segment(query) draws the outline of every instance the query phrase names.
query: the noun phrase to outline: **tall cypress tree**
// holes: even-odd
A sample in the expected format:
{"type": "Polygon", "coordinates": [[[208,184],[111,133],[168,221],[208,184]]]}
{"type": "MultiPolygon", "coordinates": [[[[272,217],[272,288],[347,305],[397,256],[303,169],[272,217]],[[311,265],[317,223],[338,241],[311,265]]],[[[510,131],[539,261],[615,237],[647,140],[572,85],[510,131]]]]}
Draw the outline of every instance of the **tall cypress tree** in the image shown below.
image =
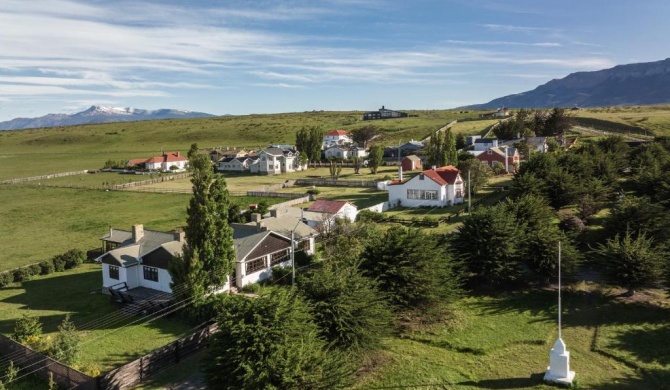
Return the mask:
{"type": "Polygon", "coordinates": [[[203,297],[206,289],[212,286],[222,286],[233,271],[235,258],[232,230],[227,222],[229,203],[229,197],[224,178],[220,175],[214,175],[208,156],[197,152],[197,145],[193,144],[188,154],[190,167],[192,174],[193,193],[187,208],[187,223],[185,228],[186,240],[182,256],[176,258],[171,262],[170,271],[173,280],[172,288],[179,299],[191,298],[197,301],[203,297]]]}
{"type": "Polygon", "coordinates": [[[451,165],[456,166],[458,163],[458,154],[456,146],[456,139],[450,129],[446,129],[445,133],[443,150],[445,157],[444,165],[451,165]]]}

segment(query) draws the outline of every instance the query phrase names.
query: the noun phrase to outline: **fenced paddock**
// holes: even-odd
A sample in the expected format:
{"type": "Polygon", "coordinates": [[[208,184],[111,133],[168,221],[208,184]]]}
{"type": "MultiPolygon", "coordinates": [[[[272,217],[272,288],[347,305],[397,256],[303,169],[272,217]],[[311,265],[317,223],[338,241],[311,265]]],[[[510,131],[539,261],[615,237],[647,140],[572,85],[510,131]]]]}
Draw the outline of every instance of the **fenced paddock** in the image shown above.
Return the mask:
{"type": "Polygon", "coordinates": [[[377,180],[335,180],[329,179],[307,178],[295,179],[295,186],[316,186],[339,187],[366,187],[377,188],[377,180]]]}

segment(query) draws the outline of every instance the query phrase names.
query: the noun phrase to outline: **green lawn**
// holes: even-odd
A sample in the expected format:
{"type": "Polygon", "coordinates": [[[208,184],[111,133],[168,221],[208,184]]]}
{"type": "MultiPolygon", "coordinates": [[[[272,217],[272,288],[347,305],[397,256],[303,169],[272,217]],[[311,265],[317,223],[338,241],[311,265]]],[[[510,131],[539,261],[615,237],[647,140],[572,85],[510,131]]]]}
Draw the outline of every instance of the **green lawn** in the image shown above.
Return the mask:
{"type": "Polygon", "coordinates": [[[473,135],[477,135],[482,133],[486,129],[500,121],[496,119],[494,120],[482,120],[470,121],[458,122],[452,126],[451,130],[456,134],[473,135]]]}
{"type": "Polygon", "coordinates": [[[52,186],[93,187],[103,187],[132,182],[136,182],[169,176],[169,174],[148,174],[144,175],[128,174],[124,174],[113,172],[101,172],[99,173],[91,173],[59,177],[46,180],[34,181],[30,183],[40,183],[41,185],[52,186]]]}
{"type": "Polygon", "coordinates": [[[577,111],[571,111],[571,115],[578,117],[598,119],[642,128],[650,131],[657,136],[670,135],[670,106],[658,105],[660,106],[642,106],[620,107],[609,107],[584,109],[577,111]]]}
{"type": "MultiPolygon", "coordinates": [[[[449,321],[419,330],[409,331],[386,340],[384,350],[375,357],[374,364],[360,375],[355,389],[425,388],[478,389],[551,389],[542,380],[549,358],[549,352],[557,336],[555,291],[537,288],[523,292],[463,298],[456,306],[453,318],[449,321]]],[[[667,300],[659,302],[630,302],[605,291],[596,290],[592,291],[565,291],[564,296],[564,320],[563,337],[571,354],[571,369],[575,371],[580,388],[593,389],[666,389],[670,379],[669,361],[670,351],[670,325],[667,320],[670,313],[667,300]]]]}
{"type": "Polygon", "coordinates": [[[86,371],[97,369],[105,371],[129,361],[178,338],[188,332],[190,328],[175,317],[159,319],[149,323],[141,321],[136,324],[129,324],[139,318],[119,315],[119,306],[109,302],[109,296],[93,292],[100,289],[102,281],[101,268],[98,264],[85,264],[76,269],[44,276],[36,277],[32,280],[0,290],[0,332],[8,336],[13,330],[15,320],[23,314],[40,317],[43,324],[45,333],[54,333],[66,313],[72,313],[72,318],[82,337],[81,352],[81,361],[77,366],[86,371]]]}

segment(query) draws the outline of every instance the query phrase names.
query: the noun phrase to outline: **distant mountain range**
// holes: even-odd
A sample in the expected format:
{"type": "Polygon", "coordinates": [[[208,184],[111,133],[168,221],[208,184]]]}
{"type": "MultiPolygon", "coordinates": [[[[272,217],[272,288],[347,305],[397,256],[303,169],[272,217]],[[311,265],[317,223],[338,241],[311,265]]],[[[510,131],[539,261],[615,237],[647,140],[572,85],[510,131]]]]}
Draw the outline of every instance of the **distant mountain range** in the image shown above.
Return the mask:
{"type": "Polygon", "coordinates": [[[645,105],[670,103],[670,58],[661,61],[620,65],[608,69],[596,71],[573,73],[561,79],[554,79],[530,91],[524,92],[495,99],[487,103],[467,106],[461,108],[480,109],[493,109],[502,107],[517,108],[580,107],[610,106],[627,105],[645,105]]]}
{"type": "Polygon", "coordinates": [[[146,110],[142,109],[96,106],[92,106],[85,110],[71,115],[63,114],[49,114],[41,117],[33,118],[18,118],[8,121],[0,122],[0,130],[15,130],[33,128],[64,126],[103,123],[165,119],[210,117],[215,115],[204,113],[170,109],[146,110]]]}

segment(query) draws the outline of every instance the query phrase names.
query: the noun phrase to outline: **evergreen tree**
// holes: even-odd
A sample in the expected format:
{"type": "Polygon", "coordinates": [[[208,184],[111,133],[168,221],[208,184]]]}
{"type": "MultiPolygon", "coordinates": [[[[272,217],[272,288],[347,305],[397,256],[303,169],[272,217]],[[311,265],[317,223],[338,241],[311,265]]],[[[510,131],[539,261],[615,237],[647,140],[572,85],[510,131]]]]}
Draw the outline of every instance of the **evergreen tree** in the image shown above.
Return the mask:
{"type": "Polygon", "coordinates": [[[464,134],[462,133],[458,133],[456,136],[456,142],[455,140],[456,145],[455,145],[457,150],[461,150],[461,149],[465,148],[466,144],[466,138],[464,134]]]}
{"type": "Polygon", "coordinates": [[[444,147],[445,158],[444,165],[451,165],[456,166],[458,163],[458,154],[456,146],[456,140],[450,128],[445,131],[444,143],[444,147]]]}
{"type": "Polygon", "coordinates": [[[380,289],[386,293],[392,305],[400,309],[408,309],[415,308],[427,310],[439,303],[449,303],[456,299],[461,292],[461,280],[460,273],[451,257],[444,247],[440,245],[438,237],[425,234],[418,230],[395,226],[389,229],[382,237],[370,241],[362,256],[361,268],[366,276],[377,279],[380,289]]]}
{"type": "Polygon", "coordinates": [[[308,304],[292,289],[279,289],[259,298],[251,299],[240,296],[225,297],[218,320],[219,330],[212,338],[204,366],[205,379],[209,389],[248,389],[252,390],[271,389],[331,389],[344,386],[352,371],[352,365],[343,359],[343,355],[335,351],[327,351],[325,342],[319,335],[319,329],[312,319],[308,304]]]}
{"type": "Polygon", "coordinates": [[[183,255],[173,260],[170,265],[170,271],[172,278],[172,289],[179,300],[190,299],[197,303],[201,301],[207,288],[224,285],[228,280],[229,275],[233,272],[235,257],[232,235],[232,230],[228,224],[229,197],[224,178],[219,174],[214,175],[208,156],[197,153],[197,144],[189,152],[189,162],[192,173],[193,194],[187,208],[187,224],[184,229],[187,241],[183,249],[183,255]]]}
{"type": "Polygon", "coordinates": [[[30,345],[38,341],[40,336],[42,335],[42,326],[39,317],[32,317],[24,313],[20,318],[16,320],[12,337],[14,340],[20,343],[30,345]]]}
{"type": "Polygon", "coordinates": [[[363,148],[367,148],[368,143],[376,137],[380,132],[375,126],[369,125],[359,128],[355,129],[351,131],[351,137],[354,143],[363,148]]]}
{"type": "Polygon", "coordinates": [[[299,161],[301,165],[308,164],[310,159],[310,152],[309,131],[304,127],[296,131],[296,136],[295,147],[299,154],[299,161]]]}
{"type": "Polygon", "coordinates": [[[315,162],[321,161],[322,148],[323,142],[323,131],[318,127],[314,126],[309,128],[309,131],[307,153],[310,161],[315,162]]]}
{"type": "Polygon", "coordinates": [[[653,286],[662,280],[664,267],[666,261],[662,251],[653,245],[653,241],[643,233],[633,234],[629,229],[624,236],[617,235],[604,244],[600,244],[594,249],[594,253],[600,258],[602,267],[607,278],[613,283],[627,287],[629,296],[634,296],[636,289],[653,286]]]}
{"type": "Polygon", "coordinates": [[[68,365],[72,365],[77,362],[80,352],[80,345],[81,339],[77,332],[74,323],[70,320],[70,315],[68,312],[58,328],[58,332],[55,337],[52,344],[50,354],[54,359],[68,365]]]}
{"type": "Polygon", "coordinates": [[[482,164],[480,161],[473,157],[466,160],[461,160],[458,165],[458,168],[461,172],[461,176],[465,182],[465,188],[467,189],[468,173],[469,171],[470,188],[471,194],[476,194],[480,189],[486,185],[493,174],[493,172],[491,168],[485,164],[482,164]]]}
{"type": "Polygon", "coordinates": [[[373,280],[363,276],[355,264],[328,262],[323,267],[300,278],[299,289],[303,295],[311,305],[310,310],[315,321],[319,327],[321,336],[334,346],[343,350],[368,351],[379,347],[381,339],[389,334],[391,322],[391,313],[385,300],[373,280]]]}
{"type": "Polygon", "coordinates": [[[463,263],[476,279],[482,280],[490,284],[502,284],[519,280],[523,275],[523,254],[524,222],[516,220],[513,214],[502,204],[497,206],[479,209],[463,220],[463,224],[452,237],[452,247],[454,256],[463,263]]]}
{"type": "Polygon", "coordinates": [[[368,166],[372,174],[376,174],[378,169],[383,163],[383,149],[381,145],[374,145],[370,150],[368,161],[368,166]]]}

